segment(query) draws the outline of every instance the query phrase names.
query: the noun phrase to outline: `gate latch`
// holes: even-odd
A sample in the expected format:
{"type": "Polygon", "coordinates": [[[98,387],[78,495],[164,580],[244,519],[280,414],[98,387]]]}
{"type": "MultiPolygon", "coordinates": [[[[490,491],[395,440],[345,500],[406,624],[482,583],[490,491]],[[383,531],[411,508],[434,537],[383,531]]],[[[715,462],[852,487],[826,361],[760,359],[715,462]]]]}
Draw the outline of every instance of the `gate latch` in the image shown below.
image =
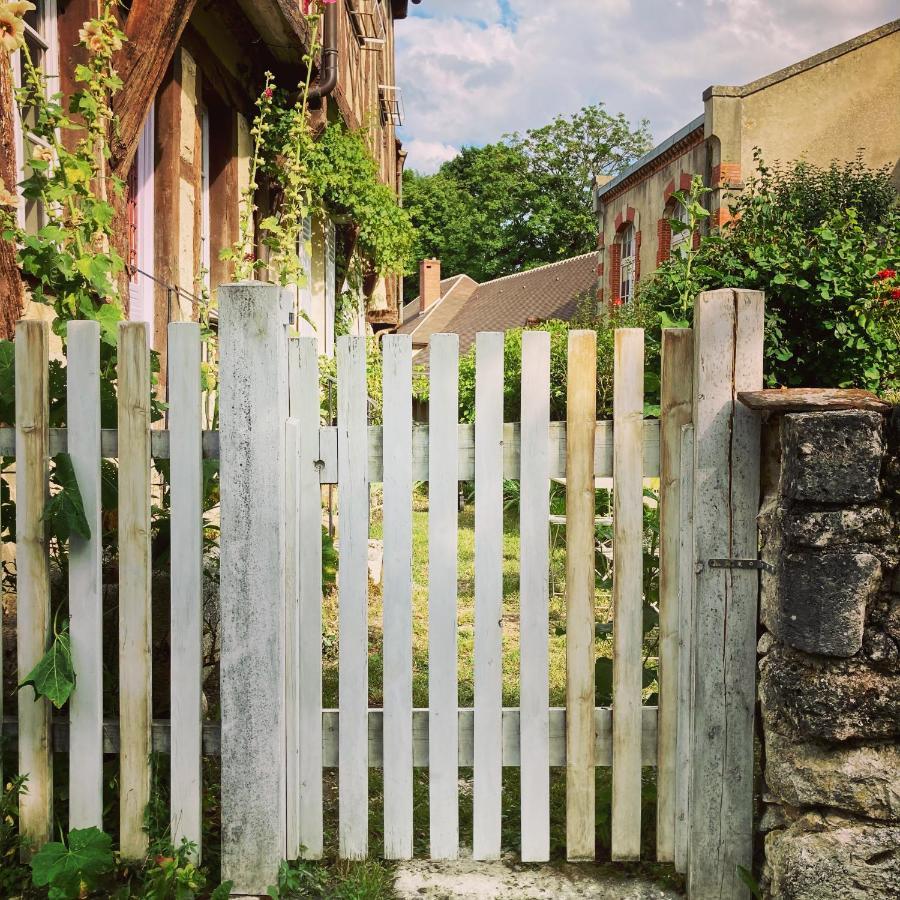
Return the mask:
{"type": "Polygon", "coordinates": [[[712,569],[729,569],[762,570],[774,575],[775,569],[771,564],[760,559],[715,558],[708,560],[708,566],[712,569]]]}

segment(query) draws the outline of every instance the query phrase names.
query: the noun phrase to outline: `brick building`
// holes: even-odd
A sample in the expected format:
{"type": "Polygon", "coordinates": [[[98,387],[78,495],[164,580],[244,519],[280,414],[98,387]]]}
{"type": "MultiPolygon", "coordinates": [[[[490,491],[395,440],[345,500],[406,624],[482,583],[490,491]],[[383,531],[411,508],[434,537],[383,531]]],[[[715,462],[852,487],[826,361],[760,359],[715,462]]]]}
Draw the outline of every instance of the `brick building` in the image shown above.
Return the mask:
{"type": "Polygon", "coordinates": [[[900,189],[900,20],[894,21],[744,86],[712,86],[703,93],[704,112],[613,179],[595,185],[595,202],[599,220],[598,250],[599,301],[632,300],[638,279],[652,273],[672,253],[674,240],[699,240],[699,235],[673,235],[668,220],[683,215],[672,193],[688,187],[695,173],[713,190],[706,199],[710,212],[709,227],[717,228],[729,220],[728,194],[742,188],[744,178],[754,170],[754,148],[759,148],[768,163],[802,160],[818,165],[854,159],[859,153],[870,168],[889,166],[900,189]]]}

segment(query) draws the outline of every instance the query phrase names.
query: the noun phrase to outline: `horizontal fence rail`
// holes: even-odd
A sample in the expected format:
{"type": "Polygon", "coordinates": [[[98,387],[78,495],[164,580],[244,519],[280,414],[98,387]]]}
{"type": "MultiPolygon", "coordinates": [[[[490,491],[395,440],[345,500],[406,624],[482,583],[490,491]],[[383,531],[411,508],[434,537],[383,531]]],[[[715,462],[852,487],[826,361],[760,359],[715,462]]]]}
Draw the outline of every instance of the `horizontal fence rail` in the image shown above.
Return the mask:
{"type": "MultiPolygon", "coordinates": [[[[319,430],[319,453],[316,461],[320,484],[338,484],[337,426],[322,426],[319,430]]],[[[596,423],[594,458],[594,475],[599,478],[611,478],[613,474],[613,422],[601,420],[596,423]]],[[[516,422],[503,424],[503,479],[518,480],[521,473],[521,424],[516,422]]],[[[457,480],[472,481],[475,476],[475,426],[467,423],[458,423],[457,480]]],[[[415,422],[412,427],[412,480],[424,482],[429,480],[429,425],[415,422]]],[[[566,422],[550,422],[548,428],[549,478],[565,478],[566,460],[566,422]]],[[[659,420],[645,419],[643,425],[642,469],[644,478],[659,477],[659,420]]],[[[381,483],[384,479],[384,427],[370,424],[367,428],[369,483],[381,483]]],[[[169,430],[153,428],[151,432],[151,454],[153,458],[165,460],[171,458],[169,430]]],[[[118,439],[116,429],[101,429],[101,454],[103,458],[118,458],[118,439]]],[[[219,431],[202,431],[202,456],[206,459],[219,459],[219,431]]],[[[68,451],[68,433],[66,428],[50,428],[49,433],[50,456],[68,451]]],[[[0,425],[0,456],[15,456],[14,428],[0,425]]]]}
{"type": "MultiPolygon", "coordinates": [[[[520,767],[521,714],[519,708],[502,708],[502,737],[499,746],[503,767],[520,767]]],[[[548,767],[566,766],[566,711],[564,707],[549,707],[548,712],[548,767]]],[[[339,768],[339,709],[322,709],[321,769],[339,768]]],[[[596,707],[594,727],[595,767],[608,768],[612,766],[612,710],[608,707],[596,707]]],[[[429,768],[429,709],[412,708],[411,766],[425,769],[429,768]]],[[[367,710],[368,744],[368,768],[385,769],[385,750],[384,710],[379,707],[367,710]]],[[[474,708],[459,708],[457,712],[459,741],[456,765],[460,768],[472,768],[474,755],[474,708]]],[[[641,766],[653,768],[657,767],[657,707],[643,706],[641,766]]],[[[170,754],[172,747],[172,727],[169,720],[154,720],[152,727],[152,748],[155,753],[170,754]]],[[[221,754],[220,725],[209,722],[202,727],[202,755],[216,757],[221,754]]],[[[69,752],[71,728],[68,722],[54,718],[51,723],[53,752],[62,754],[69,752]]],[[[116,755],[121,751],[118,720],[104,720],[103,725],[103,754],[116,755]]],[[[3,721],[2,735],[14,740],[18,734],[17,720],[9,716],[3,721]]]]}

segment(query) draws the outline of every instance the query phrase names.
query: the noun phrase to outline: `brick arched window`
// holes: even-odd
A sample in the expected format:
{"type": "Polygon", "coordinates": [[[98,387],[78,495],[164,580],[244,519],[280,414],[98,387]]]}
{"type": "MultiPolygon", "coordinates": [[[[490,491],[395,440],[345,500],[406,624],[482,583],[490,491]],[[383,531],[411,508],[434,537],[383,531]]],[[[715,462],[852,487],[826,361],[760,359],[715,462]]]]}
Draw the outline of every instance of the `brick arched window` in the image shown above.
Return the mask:
{"type": "Polygon", "coordinates": [[[618,283],[615,287],[616,297],[625,302],[630,302],[634,296],[635,285],[638,275],[638,256],[639,244],[637,232],[632,222],[626,222],[618,233],[616,241],[619,248],[619,264],[618,283]]]}

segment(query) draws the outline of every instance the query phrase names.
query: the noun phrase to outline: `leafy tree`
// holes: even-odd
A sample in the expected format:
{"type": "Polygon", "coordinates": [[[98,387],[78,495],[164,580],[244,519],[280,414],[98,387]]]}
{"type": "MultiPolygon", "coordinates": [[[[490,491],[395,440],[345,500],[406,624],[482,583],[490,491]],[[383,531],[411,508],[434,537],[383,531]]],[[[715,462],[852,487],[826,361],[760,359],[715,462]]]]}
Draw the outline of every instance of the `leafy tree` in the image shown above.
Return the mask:
{"type": "Polygon", "coordinates": [[[792,386],[857,386],[883,392],[896,390],[900,382],[900,341],[890,319],[880,312],[881,272],[897,270],[900,257],[900,212],[888,169],[870,171],[859,160],[822,169],[803,162],[770,168],[757,157],[760,172],[730,204],[735,220],[719,234],[704,236],[697,250],[674,256],[638,288],[642,300],[663,312],[663,324],[689,323],[693,311],[681,301],[703,290],[721,287],[742,287],[766,292],[765,354],[768,383],[792,386]]]}
{"type": "MultiPolygon", "coordinates": [[[[645,152],[651,144],[648,122],[643,121],[633,130],[623,115],[612,116],[599,104],[585,108],[568,118],[560,116],[544,127],[504,136],[501,141],[481,147],[468,147],[430,176],[408,171],[404,177],[405,204],[419,233],[417,255],[440,257],[446,274],[467,273],[479,282],[590,251],[595,245],[597,227],[592,207],[591,184],[595,175],[615,174],[645,152]]],[[[412,280],[408,285],[413,296],[418,288],[412,280]]]]}

